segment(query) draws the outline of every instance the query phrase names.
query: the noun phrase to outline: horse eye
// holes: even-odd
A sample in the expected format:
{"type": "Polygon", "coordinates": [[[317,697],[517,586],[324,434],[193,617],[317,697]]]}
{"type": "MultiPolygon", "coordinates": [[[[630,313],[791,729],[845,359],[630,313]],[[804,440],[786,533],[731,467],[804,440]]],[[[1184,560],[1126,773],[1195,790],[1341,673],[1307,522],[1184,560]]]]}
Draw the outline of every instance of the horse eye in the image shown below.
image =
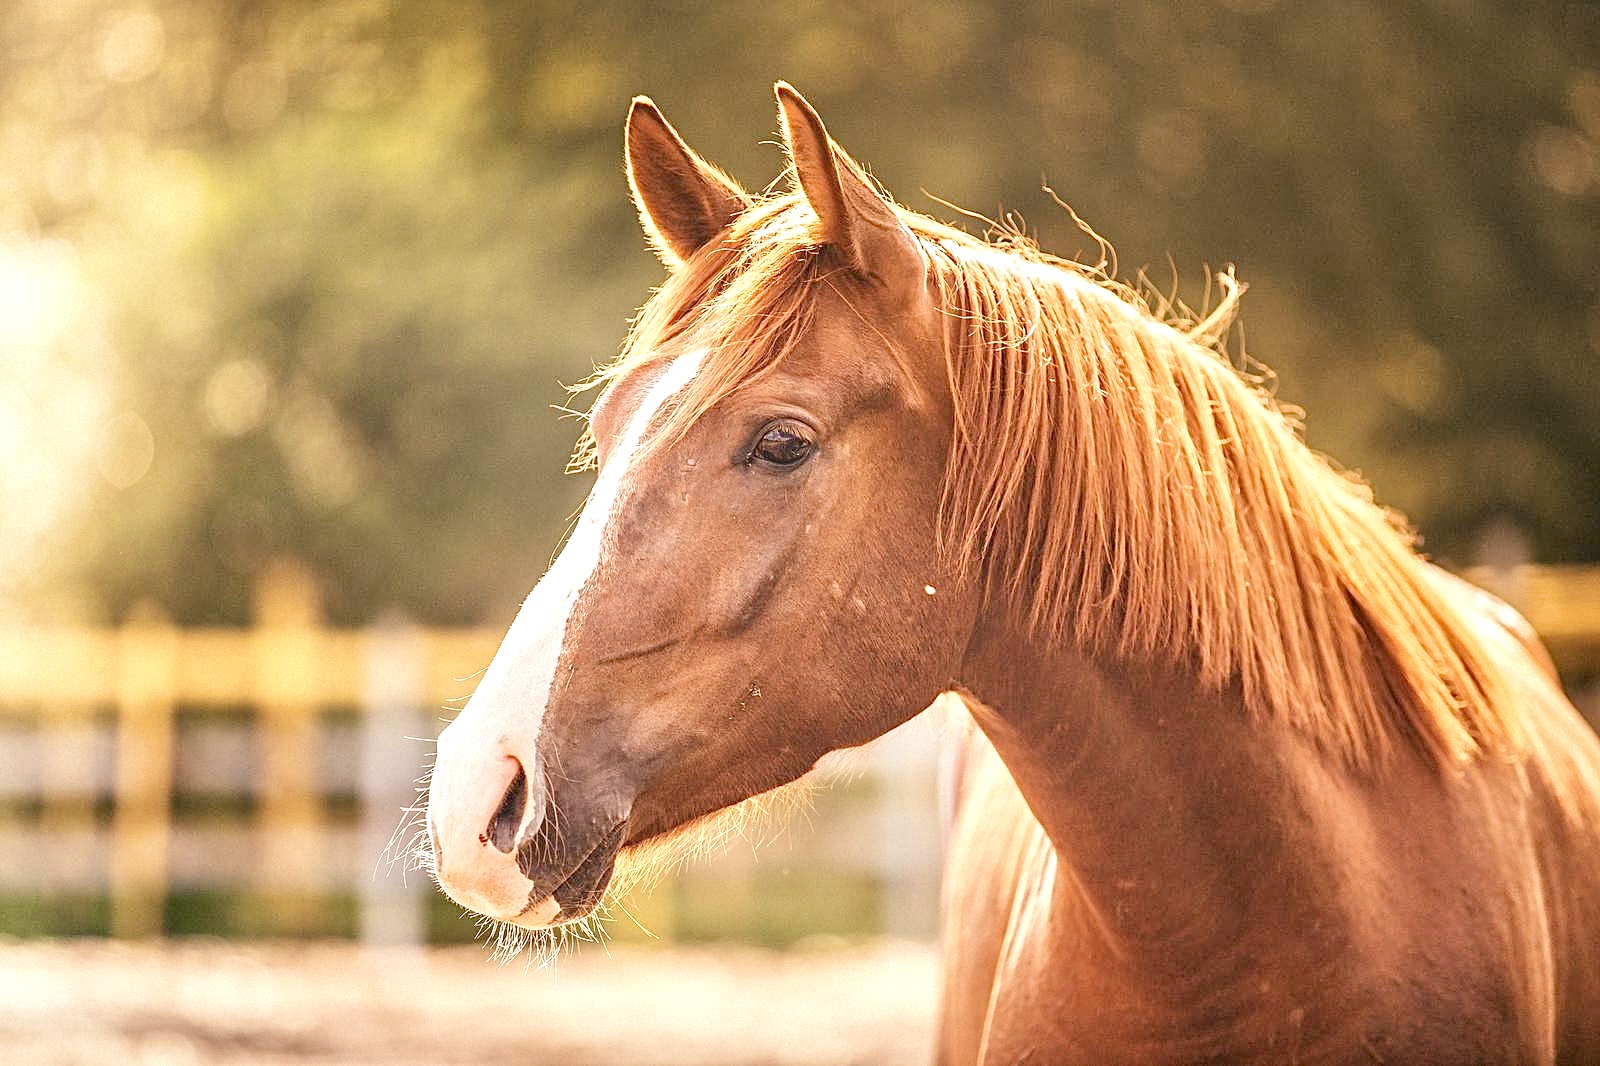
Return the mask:
{"type": "Polygon", "coordinates": [[[793,420],[785,419],[772,422],[764,427],[751,449],[750,460],[781,468],[790,468],[798,465],[810,455],[813,446],[806,427],[793,420]]]}

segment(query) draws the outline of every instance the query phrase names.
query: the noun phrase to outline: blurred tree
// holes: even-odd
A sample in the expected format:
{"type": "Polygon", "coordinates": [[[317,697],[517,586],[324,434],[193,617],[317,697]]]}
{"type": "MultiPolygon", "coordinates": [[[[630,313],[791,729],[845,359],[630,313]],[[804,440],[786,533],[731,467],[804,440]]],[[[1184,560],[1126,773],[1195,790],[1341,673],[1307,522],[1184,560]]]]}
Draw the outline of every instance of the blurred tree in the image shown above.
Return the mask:
{"type": "Polygon", "coordinates": [[[1168,253],[1195,280],[1203,263],[1236,262],[1253,289],[1244,306],[1250,353],[1282,370],[1282,396],[1308,408],[1310,441],[1372,476],[1382,497],[1412,514],[1435,551],[1463,560],[1490,519],[1510,515],[1544,557],[1600,559],[1600,9],[1573,4],[1307,5],[1244,0],[1178,6],[948,0],[731,6],[466,0],[156,0],[141,4],[17,0],[0,10],[0,478],[1,600],[30,609],[113,615],[151,595],[186,623],[242,621],[251,575],[275,552],[302,554],[330,579],[333,616],[356,621],[393,602],[428,620],[503,619],[539,573],[585,485],[559,472],[576,427],[551,412],[569,382],[615,350],[628,312],[660,275],[636,234],[620,173],[620,122],[630,94],[650,91],[705,153],[757,188],[776,175],[770,81],[786,76],[814,97],[838,136],[910,205],[945,214],[920,189],[993,215],[1021,209],[1045,246],[1069,254],[1087,243],[1040,192],[1041,176],[1163,285],[1168,253]]]}

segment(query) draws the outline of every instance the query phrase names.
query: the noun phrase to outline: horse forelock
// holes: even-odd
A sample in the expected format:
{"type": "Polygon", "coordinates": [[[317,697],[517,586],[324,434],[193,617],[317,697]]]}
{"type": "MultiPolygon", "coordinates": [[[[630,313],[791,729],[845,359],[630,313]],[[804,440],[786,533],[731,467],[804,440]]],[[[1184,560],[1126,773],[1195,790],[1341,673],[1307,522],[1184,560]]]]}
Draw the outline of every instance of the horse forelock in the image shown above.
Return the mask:
{"type": "MultiPolygon", "coordinates": [[[[1519,731],[1510,715],[1508,668],[1474,616],[1449,595],[1414,548],[1414,537],[1359,479],[1336,469],[1302,442],[1296,420],[1230,361],[1223,341],[1240,291],[1226,274],[1219,303],[1205,316],[1111,279],[1107,267],[1056,259],[1013,230],[987,241],[901,208],[900,216],[922,245],[949,329],[944,357],[955,422],[940,504],[940,543],[950,565],[986,582],[992,601],[1010,606],[1034,634],[1126,660],[1152,659],[1191,665],[1208,686],[1238,683],[1250,712],[1292,722],[1353,765],[1373,765],[1404,742],[1444,765],[1516,746],[1519,731]]],[[[808,331],[823,287],[843,267],[818,241],[814,215],[802,197],[765,198],[669,276],[636,317],[621,356],[580,387],[605,387],[687,342],[709,349],[705,363],[650,446],[676,439],[713,406],[777,368],[808,331]]],[[[592,459],[592,444],[581,441],[575,462],[592,459]]]]}

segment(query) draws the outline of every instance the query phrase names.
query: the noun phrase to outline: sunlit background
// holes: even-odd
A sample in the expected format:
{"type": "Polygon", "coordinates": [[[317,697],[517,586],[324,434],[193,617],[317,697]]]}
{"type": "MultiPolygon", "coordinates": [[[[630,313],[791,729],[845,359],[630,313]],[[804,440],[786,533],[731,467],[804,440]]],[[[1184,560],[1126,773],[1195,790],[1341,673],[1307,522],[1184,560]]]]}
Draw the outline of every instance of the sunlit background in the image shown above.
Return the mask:
{"type": "Polygon", "coordinates": [[[1364,475],[1417,525],[1432,556],[1491,583],[1543,627],[1580,705],[1595,714],[1599,651],[1600,495],[1600,7],[1590,4],[1212,2],[1172,5],[1065,0],[718,5],[400,0],[175,0],[129,6],[92,0],[11,0],[0,7],[0,937],[0,1037],[39,1061],[495,1060],[772,1062],[921,1060],[933,1004],[939,842],[932,765],[939,725],[922,721],[865,756],[777,841],[692,870],[634,905],[611,950],[580,952],[565,980],[482,966],[471,922],[425,887],[393,878],[379,858],[422,763],[432,738],[550,557],[588,481],[561,473],[578,428],[562,388],[617,351],[629,314],[663,273],[639,238],[621,169],[621,121],[633,93],[650,93],[698,150],[755,189],[780,174],[771,82],[789,78],[902,203],[961,222],[932,196],[1021,225],[1063,255],[1094,250],[1041,188],[1048,184],[1118,248],[1121,272],[1200,304],[1209,270],[1233,263],[1246,284],[1242,349],[1278,371],[1277,395],[1306,410],[1308,441],[1364,475]],[[527,1021],[452,1046],[450,1016],[477,997],[527,1021]],[[609,1010],[639,1023],[627,1038],[554,1020],[609,1010]],[[79,1011],[83,982],[103,990],[96,1009],[79,1011]]]}

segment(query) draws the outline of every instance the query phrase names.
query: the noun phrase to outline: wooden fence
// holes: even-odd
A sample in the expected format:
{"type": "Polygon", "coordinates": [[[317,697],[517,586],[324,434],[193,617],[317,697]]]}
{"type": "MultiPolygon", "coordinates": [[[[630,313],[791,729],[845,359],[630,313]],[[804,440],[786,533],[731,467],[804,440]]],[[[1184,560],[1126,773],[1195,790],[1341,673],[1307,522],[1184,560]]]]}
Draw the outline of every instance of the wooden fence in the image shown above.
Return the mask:
{"type": "MultiPolygon", "coordinates": [[[[112,898],[112,930],[130,936],[157,934],[172,872],[175,733],[181,707],[248,708],[253,712],[254,762],[252,869],[232,873],[289,899],[316,888],[328,849],[360,848],[371,870],[413,792],[442,709],[471,692],[471,678],[491,659],[501,634],[494,629],[424,630],[392,617],[366,629],[323,628],[317,584],[303,567],[283,561],[267,569],[255,590],[255,625],[248,629],[178,629],[154,609],[137,609],[120,629],[32,628],[0,633],[0,723],[37,723],[34,747],[12,745],[14,759],[33,757],[35,765],[0,768],[0,783],[13,801],[32,787],[42,805],[39,836],[11,838],[5,881],[80,888],[102,879],[112,898]],[[321,712],[330,707],[349,708],[357,717],[359,775],[349,782],[358,796],[362,824],[356,840],[339,840],[324,823],[319,759],[321,712]],[[30,849],[99,850],[94,806],[105,775],[96,738],[109,707],[112,720],[110,855],[51,864],[30,849]]],[[[370,880],[363,911],[384,912],[389,878],[370,880]]]]}
{"type": "MultiPolygon", "coordinates": [[[[498,646],[500,629],[425,629],[391,617],[361,630],[323,627],[316,583],[301,566],[282,562],[268,569],[257,588],[254,625],[248,629],[179,629],[153,610],[139,611],[116,629],[48,628],[0,630],[0,742],[1,799],[37,797],[38,817],[29,828],[0,816],[0,888],[87,889],[110,893],[112,932],[129,937],[160,934],[166,897],[175,882],[247,884],[297,905],[332,882],[359,891],[363,935],[374,941],[420,940],[423,884],[386,875],[378,860],[405,807],[446,707],[457,706],[498,646]],[[177,842],[173,816],[180,713],[194,707],[247,708],[254,766],[222,771],[254,778],[249,846],[222,847],[201,828],[177,842]],[[330,763],[359,808],[355,828],[329,824],[325,808],[330,763]],[[331,743],[322,723],[329,707],[344,708],[348,726],[339,743],[331,743]],[[109,821],[96,813],[109,796],[109,821]]],[[[926,933],[936,899],[938,844],[932,789],[935,737],[925,729],[907,731],[869,757],[866,772],[877,779],[868,835],[847,848],[885,880],[898,905],[885,910],[884,929],[926,933]]],[[[1525,566],[1471,575],[1521,607],[1574,678],[1600,675],[1600,568],[1525,566]]],[[[202,754],[186,772],[216,786],[218,773],[202,754]]],[[[1595,688],[1583,697],[1594,716],[1595,688]]]]}
{"type": "MultiPolygon", "coordinates": [[[[268,898],[277,928],[315,927],[314,916],[294,913],[323,906],[329,891],[356,891],[362,937],[376,942],[416,942],[424,937],[427,878],[391,868],[381,860],[442,725],[461,704],[499,645],[501,628],[425,629],[394,616],[357,630],[323,626],[316,582],[303,567],[281,561],[261,575],[249,629],[177,628],[154,609],[137,610],[120,628],[35,627],[0,631],[0,892],[109,894],[111,931],[117,936],[158,936],[173,887],[246,889],[268,898]],[[244,801],[227,820],[175,817],[175,801],[188,791],[244,801]],[[354,801],[355,817],[329,817],[329,791],[354,801]]],[[[851,778],[872,806],[855,812],[851,831],[833,837],[827,862],[847,861],[909,907],[885,908],[879,928],[914,934],[929,933],[937,897],[938,841],[933,789],[933,730],[923,727],[874,752],[851,778]]],[[[643,901],[652,931],[671,935],[673,916],[643,901]]]]}

